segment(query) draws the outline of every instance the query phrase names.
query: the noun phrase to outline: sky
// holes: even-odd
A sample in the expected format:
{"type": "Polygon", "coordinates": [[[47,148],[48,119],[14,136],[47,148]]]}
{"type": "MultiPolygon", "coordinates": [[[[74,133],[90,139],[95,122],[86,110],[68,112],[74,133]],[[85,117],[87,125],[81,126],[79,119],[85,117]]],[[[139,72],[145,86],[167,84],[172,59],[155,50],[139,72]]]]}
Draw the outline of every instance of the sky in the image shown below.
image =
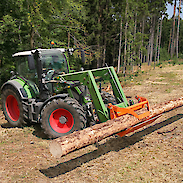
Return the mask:
{"type": "MultiPolygon", "coordinates": [[[[170,18],[171,18],[173,14],[174,5],[171,6],[169,3],[167,6],[167,12],[169,16],[167,17],[170,18]]],[[[178,0],[176,4],[177,6],[178,8],[179,6],[179,2],[178,0]]],[[[181,13],[180,16],[183,20],[183,13],[181,13]]],[[[178,10],[176,10],[176,15],[178,15],[178,10]]],[[[183,5],[181,6],[182,8],[183,10],[183,5]]]]}

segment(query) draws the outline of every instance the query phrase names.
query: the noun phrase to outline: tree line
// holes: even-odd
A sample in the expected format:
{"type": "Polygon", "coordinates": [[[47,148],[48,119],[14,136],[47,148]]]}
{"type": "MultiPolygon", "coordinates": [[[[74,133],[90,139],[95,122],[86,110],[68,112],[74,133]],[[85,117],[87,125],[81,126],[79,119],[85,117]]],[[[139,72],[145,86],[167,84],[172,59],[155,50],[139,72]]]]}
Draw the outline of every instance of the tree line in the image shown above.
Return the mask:
{"type": "MultiPolygon", "coordinates": [[[[180,57],[183,53],[183,26],[180,18],[181,8],[181,0],[177,2],[172,0],[88,0],[84,1],[80,0],[21,0],[17,1],[13,0],[1,1],[0,8],[0,62],[1,82],[4,82],[9,76],[9,71],[13,67],[11,55],[16,52],[21,51],[39,48],[43,48],[62,47],[67,48],[71,47],[84,49],[86,54],[86,68],[96,68],[105,66],[106,63],[117,67],[117,73],[121,72],[124,76],[128,71],[133,72],[134,66],[138,65],[139,67],[145,62],[149,65],[153,63],[157,64],[162,60],[176,57],[180,57]],[[166,7],[167,3],[174,4],[174,12],[172,18],[168,19],[166,12],[166,7]],[[54,45],[50,44],[54,41],[54,45]]],[[[72,59],[72,64],[77,66],[80,54],[79,51],[74,54],[74,59],[72,59]]]]}

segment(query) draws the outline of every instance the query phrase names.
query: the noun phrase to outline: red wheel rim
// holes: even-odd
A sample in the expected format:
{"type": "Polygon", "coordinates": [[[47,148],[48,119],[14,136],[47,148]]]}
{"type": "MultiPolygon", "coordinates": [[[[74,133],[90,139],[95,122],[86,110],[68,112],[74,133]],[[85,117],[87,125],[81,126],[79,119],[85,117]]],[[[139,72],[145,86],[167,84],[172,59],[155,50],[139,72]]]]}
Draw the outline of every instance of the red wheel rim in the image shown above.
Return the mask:
{"type": "Polygon", "coordinates": [[[18,103],[16,99],[13,95],[9,95],[6,100],[6,105],[5,103],[6,107],[6,110],[9,117],[12,121],[17,121],[19,119],[20,113],[18,103]]]}
{"type": "Polygon", "coordinates": [[[52,112],[49,118],[50,126],[51,124],[52,129],[58,133],[66,133],[70,131],[73,127],[74,123],[74,120],[72,115],[68,110],[61,108],[62,109],[57,109],[52,112]]]}

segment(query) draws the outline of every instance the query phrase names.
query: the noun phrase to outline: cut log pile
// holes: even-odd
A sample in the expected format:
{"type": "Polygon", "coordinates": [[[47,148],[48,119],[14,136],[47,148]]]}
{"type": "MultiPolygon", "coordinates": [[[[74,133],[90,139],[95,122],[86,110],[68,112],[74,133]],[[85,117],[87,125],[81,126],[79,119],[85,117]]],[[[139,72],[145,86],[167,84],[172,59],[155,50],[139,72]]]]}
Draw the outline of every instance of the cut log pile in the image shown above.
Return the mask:
{"type": "Polygon", "coordinates": [[[169,111],[175,108],[183,106],[183,97],[180,98],[152,106],[151,110],[150,111],[150,116],[141,120],[139,120],[133,116],[128,114],[122,116],[118,118],[111,120],[109,120],[103,123],[97,124],[93,126],[80,131],[76,131],[66,136],[65,136],[52,140],[50,144],[50,151],[53,156],[57,158],[58,158],[69,153],[70,152],[74,151],[75,149],[79,149],[86,146],[97,142],[111,135],[121,131],[129,128],[132,126],[147,120],[149,118],[156,117],[156,116],[169,111]]]}

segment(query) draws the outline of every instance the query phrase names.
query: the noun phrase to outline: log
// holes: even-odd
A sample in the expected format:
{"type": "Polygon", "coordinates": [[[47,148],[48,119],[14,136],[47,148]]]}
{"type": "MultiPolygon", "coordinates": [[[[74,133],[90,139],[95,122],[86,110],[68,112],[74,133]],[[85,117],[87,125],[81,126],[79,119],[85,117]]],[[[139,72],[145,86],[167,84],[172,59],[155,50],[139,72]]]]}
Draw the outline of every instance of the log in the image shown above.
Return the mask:
{"type": "MultiPolygon", "coordinates": [[[[127,114],[115,119],[109,120],[103,123],[97,124],[93,126],[80,131],[76,131],[66,136],[60,137],[51,141],[49,148],[51,153],[54,157],[59,158],[64,155],[68,154],[68,153],[86,146],[97,142],[111,135],[121,131],[129,128],[134,125],[142,122],[148,119],[146,118],[139,120],[133,116],[128,114],[127,114]]],[[[183,97],[180,98],[159,104],[154,105],[151,109],[149,118],[156,117],[156,116],[169,111],[178,107],[179,107],[183,106],[183,97]]]]}

